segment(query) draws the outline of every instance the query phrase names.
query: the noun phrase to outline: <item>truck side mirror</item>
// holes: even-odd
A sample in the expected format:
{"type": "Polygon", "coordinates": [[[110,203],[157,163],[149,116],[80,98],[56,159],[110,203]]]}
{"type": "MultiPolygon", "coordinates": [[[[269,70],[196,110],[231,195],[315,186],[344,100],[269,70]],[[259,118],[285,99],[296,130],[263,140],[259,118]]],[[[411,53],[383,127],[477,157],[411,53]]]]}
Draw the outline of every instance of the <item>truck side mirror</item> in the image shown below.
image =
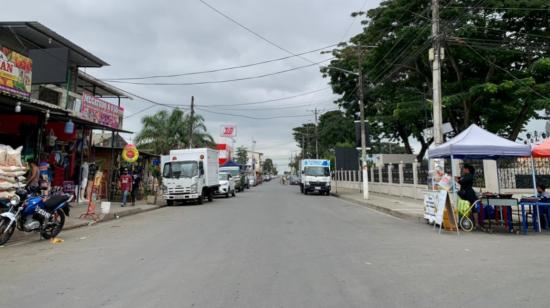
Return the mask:
{"type": "Polygon", "coordinates": [[[305,171],[303,170],[302,169],[301,174],[305,174],[305,171]]]}
{"type": "Polygon", "coordinates": [[[202,160],[200,163],[199,161],[199,173],[201,176],[204,175],[204,168],[202,160]]]}

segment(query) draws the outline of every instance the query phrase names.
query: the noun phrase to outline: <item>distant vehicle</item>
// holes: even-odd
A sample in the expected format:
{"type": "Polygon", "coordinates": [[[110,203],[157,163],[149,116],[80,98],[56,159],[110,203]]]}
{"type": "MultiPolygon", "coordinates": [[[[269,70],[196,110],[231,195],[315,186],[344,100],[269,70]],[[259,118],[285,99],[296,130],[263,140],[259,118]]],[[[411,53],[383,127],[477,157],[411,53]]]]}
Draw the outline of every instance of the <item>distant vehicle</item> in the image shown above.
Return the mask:
{"type": "Polygon", "coordinates": [[[202,205],[204,197],[211,201],[214,195],[220,186],[218,178],[219,169],[218,158],[218,153],[216,150],[205,148],[193,149],[171,150],[169,155],[161,156],[162,174],[162,185],[163,195],[167,202],[167,205],[173,205],[175,201],[183,201],[187,200],[196,202],[202,205]]]}
{"type": "Polygon", "coordinates": [[[289,180],[289,184],[292,185],[299,185],[300,183],[300,177],[299,177],[295,175],[290,175],[289,180]]]}
{"type": "Polygon", "coordinates": [[[271,180],[271,176],[270,174],[266,174],[262,176],[263,181],[269,182],[271,180]]]}
{"type": "Polygon", "coordinates": [[[239,166],[223,166],[219,168],[219,172],[224,172],[230,174],[235,182],[236,187],[236,191],[240,192],[244,191],[245,187],[246,187],[247,183],[246,179],[239,166]]]}
{"type": "Polygon", "coordinates": [[[330,195],[331,183],[330,164],[330,160],[318,159],[305,159],[300,161],[300,170],[301,174],[300,189],[303,194],[307,194],[310,192],[317,192],[323,194],[330,195]]]}
{"type": "Polygon", "coordinates": [[[247,177],[249,185],[249,187],[253,187],[257,185],[256,176],[252,174],[250,175],[247,176],[247,177]]]}
{"type": "Polygon", "coordinates": [[[235,189],[236,184],[235,183],[234,178],[231,174],[223,172],[219,172],[219,181],[220,185],[218,190],[217,193],[219,195],[224,195],[227,199],[230,195],[235,198],[236,192],[235,194],[236,187],[235,189]]]}

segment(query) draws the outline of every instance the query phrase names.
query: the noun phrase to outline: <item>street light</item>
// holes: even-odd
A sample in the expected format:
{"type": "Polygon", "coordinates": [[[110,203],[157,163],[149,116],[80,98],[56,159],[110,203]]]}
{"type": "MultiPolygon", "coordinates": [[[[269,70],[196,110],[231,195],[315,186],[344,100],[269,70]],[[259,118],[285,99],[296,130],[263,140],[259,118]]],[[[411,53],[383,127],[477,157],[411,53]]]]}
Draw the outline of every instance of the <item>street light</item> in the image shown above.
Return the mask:
{"type": "Polygon", "coordinates": [[[358,53],[358,68],[359,72],[355,72],[351,71],[341,68],[333,66],[327,66],[324,68],[337,70],[358,77],[358,99],[360,111],[360,122],[361,144],[361,163],[363,183],[363,199],[369,199],[368,174],[368,167],[366,161],[366,142],[365,119],[364,102],[363,85],[363,81],[362,66],[360,63],[360,53],[358,53]]]}

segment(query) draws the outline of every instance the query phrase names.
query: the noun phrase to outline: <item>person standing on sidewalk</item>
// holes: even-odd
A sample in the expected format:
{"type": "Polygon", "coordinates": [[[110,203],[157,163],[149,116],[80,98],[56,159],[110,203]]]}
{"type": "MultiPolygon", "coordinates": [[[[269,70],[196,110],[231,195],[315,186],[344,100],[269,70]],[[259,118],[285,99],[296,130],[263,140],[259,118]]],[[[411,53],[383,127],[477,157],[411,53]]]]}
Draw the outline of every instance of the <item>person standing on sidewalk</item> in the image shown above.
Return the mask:
{"type": "Polygon", "coordinates": [[[127,206],[126,205],[127,199],[130,192],[132,188],[132,184],[133,180],[132,178],[133,177],[128,174],[128,169],[124,169],[123,173],[120,178],[120,189],[122,193],[122,202],[121,207],[127,206]]]}
{"type": "Polygon", "coordinates": [[[132,206],[134,206],[138,195],[141,184],[141,177],[138,171],[133,174],[132,190],[131,193],[132,206]]]}

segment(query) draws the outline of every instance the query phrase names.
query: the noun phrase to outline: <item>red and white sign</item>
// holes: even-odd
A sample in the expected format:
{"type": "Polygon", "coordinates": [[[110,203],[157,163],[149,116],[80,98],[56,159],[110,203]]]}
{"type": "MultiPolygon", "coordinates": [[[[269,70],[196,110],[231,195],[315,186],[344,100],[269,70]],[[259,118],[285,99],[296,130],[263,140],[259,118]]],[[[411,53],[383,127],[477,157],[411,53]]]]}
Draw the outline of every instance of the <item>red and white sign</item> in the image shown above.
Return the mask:
{"type": "Polygon", "coordinates": [[[84,118],[95,123],[96,123],[113,128],[121,128],[122,120],[124,109],[116,105],[110,103],[94,96],[90,93],[84,92],[82,96],[82,104],[80,112],[80,115],[84,118]]]}
{"type": "Polygon", "coordinates": [[[221,137],[236,137],[236,129],[237,131],[236,125],[232,124],[224,124],[226,125],[221,125],[221,129],[220,134],[221,137]]]}

